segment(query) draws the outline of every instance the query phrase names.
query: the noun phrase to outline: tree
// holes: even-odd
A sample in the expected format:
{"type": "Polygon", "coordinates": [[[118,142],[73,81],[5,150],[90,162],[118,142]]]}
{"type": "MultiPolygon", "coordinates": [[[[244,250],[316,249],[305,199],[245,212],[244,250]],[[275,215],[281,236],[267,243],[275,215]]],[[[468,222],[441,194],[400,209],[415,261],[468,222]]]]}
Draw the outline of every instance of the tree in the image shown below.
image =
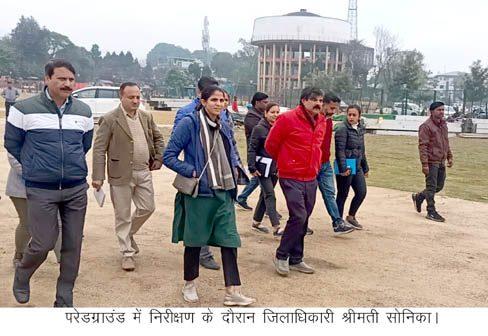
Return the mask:
{"type": "Polygon", "coordinates": [[[21,17],[17,25],[11,32],[11,43],[16,52],[17,61],[16,62],[16,67],[18,67],[20,76],[25,77],[34,76],[39,77],[43,77],[43,66],[49,59],[49,44],[48,37],[49,31],[42,29],[34,18],[21,16],[21,17]]]}
{"type": "Polygon", "coordinates": [[[62,58],[68,60],[73,65],[77,72],[77,81],[82,82],[88,82],[92,80],[94,76],[95,64],[91,53],[84,48],[72,45],[58,51],[56,55],[57,58],[62,58]]]}
{"type": "Polygon", "coordinates": [[[217,76],[221,77],[230,78],[235,69],[236,65],[234,61],[233,57],[230,53],[226,52],[217,52],[213,57],[211,62],[211,66],[217,76]]]}
{"type": "Polygon", "coordinates": [[[61,50],[74,47],[75,45],[71,42],[69,38],[61,34],[55,32],[47,31],[47,43],[48,53],[50,58],[59,58],[58,54],[61,50]]]}
{"type": "Polygon", "coordinates": [[[331,74],[327,74],[326,71],[316,71],[312,72],[305,76],[304,80],[306,85],[315,86],[320,88],[326,92],[333,92],[339,95],[339,96],[343,96],[353,90],[353,85],[350,73],[344,72],[335,72],[331,74]]]}
{"type": "Polygon", "coordinates": [[[362,41],[356,40],[352,40],[345,46],[344,50],[347,55],[346,67],[347,67],[351,74],[351,78],[353,82],[354,86],[366,87],[367,83],[367,77],[369,72],[373,65],[372,61],[372,57],[373,51],[365,46],[362,41]]]}
{"type": "Polygon", "coordinates": [[[389,89],[395,98],[402,97],[405,90],[410,91],[414,91],[418,90],[426,83],[427,77],[427,73],[424,69],[424,57],[422,53],[416,50],[404,50],[396,53],[393,64],[392,72],[393,72],[391,87],[389,89]]]}
{"type": "Polygon", "coordinates": [[[393,62],[398,50],[398,37],[392,34],[384,27],[379,26],[375,28],[374,33],[376,41],[375,46],[375,64],[373,70],[373,89],[380,87],[387,90],[391,86],[393,69],[393,62]]]}
{"type": "Polygon", "coordinates": [[[183,91],[185,86],[188,86],[192,84],[192,80],[187,73],[177,69],[172,69],[168,71],[165,81],[166,86],[172,91],[173,95],[178,96],[183,96],[183,91]]]}
{"type": "Polygon", "coordinates": [[[482,66],[481,61],[477,59],[470,67],[470,73],[466,75],[465,88],[466,99],[473,105],[474,102],[480,101],[484,99],[488,96],[488,68],[482,66]]]}
{"type": "Polygon", "coordinates": [[[0,40],[0,75],[8,75],[17,76],[17,72],[18,70],[15,65],[16,63],[15,49],[13,47],[9,38],[5,37],[0,40]]]}
{"type": "Polygon", "coordinates": [[[147,55],[147,63],[154,67],[167,62],[169,57],[176,57],[191,58],[192,54],[189,50],[172,44],[164,43],[158,43],[147,55]]]}
{"type": "Polygon", "coordinates": [[[211,68],[209,66],[205,65],[202,70],[202,76],[213,76],[213,74],[211,68]]]}
{"type": "Polygon", "coordinates": [[[90,51],[94,60],[99,60],[103,57],[101,57],[101,52],[99,47],[98,44],[93,44],[90,51]]]}
{"type": "Polygon", "coordinates": [[[250,42],[242,38],[237,41],[241,44],[241,48],[233,55],[234,61],[234,70],[231,78],[236,85],[235,90],[236,94],[249,95],[250,91],[255,90],[255,87],[251,86],[250,83],[257,83],[257,69],[258,59],[257,47],[251,45],[250,42]]]}
{"type": "Polygon", "coordinates": [[[188,68],[188,72],[192,77],[194,80],[195,81],[199,81],[197,80],[201,77],[202,71],[202,70],[200,66],[197,62],[192,62],[188,68]]]}

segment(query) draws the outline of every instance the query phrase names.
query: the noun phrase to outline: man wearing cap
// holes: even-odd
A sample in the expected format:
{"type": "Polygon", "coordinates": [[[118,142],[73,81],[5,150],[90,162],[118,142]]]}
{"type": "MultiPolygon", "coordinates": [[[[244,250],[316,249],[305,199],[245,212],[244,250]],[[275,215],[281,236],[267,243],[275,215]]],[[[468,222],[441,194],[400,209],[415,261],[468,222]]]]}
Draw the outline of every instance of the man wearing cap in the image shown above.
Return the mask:
{"type": "Polygon", "coordinates": [[[427,219],[439,222],[444,222],[445,220],[436,210],[435,205],[434,196],[443,189],[446,176],[446,160],[449,168],[453,167],[453,156],[449,144],[447,123],[444,118],[444,103],[440,102],[435,102],[430,105],[430,118],[425,121],[419,128],[419,149],[422,171],[425,176],[426,184],[426,188],[421,192],[412,194],[412,198],[416,211],[420,214],[423,201],[427,200],[427,219]]]}

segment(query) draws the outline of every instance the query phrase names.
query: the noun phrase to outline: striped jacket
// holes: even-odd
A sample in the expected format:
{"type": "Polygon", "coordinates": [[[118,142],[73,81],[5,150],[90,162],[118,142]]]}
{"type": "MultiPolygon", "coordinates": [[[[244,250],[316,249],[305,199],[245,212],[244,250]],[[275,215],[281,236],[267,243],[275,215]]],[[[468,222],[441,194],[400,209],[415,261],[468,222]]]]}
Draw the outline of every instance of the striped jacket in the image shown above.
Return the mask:
{"type": "Polygon", "coordinates": [[[69,97],[63,115],[52,99],[51,101],[43,90],[39,95],[17,102],[10,110],[6,125],[4,143],[6,149],[22,166],[22,176],[27,187],[46,189],[62,189],[74,187],[85,183],[88,171],[85,156],[91,147],[93,134],[93,120],[90,108],[84,103],[69,97]]]}

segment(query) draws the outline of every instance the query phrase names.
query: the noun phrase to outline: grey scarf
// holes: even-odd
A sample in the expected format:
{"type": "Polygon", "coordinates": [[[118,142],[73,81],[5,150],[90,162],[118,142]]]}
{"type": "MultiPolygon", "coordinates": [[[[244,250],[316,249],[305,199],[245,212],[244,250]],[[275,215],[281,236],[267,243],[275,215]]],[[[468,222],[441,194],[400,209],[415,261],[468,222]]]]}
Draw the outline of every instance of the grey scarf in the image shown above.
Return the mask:
{"type": "Polygon", "coordinates": [[[207,113],[202,109],[199,113],[199,118],[201,126],[200,131],[200,138],[204,149],[206,161],[208,161],[207,174],[210,188],[213,189],[230,190],[235,188],[235,185],[230,165],[226,153],[225,148],[220,131],[220,126],[218,122],[215,122],[208,118],[207,113]]]}

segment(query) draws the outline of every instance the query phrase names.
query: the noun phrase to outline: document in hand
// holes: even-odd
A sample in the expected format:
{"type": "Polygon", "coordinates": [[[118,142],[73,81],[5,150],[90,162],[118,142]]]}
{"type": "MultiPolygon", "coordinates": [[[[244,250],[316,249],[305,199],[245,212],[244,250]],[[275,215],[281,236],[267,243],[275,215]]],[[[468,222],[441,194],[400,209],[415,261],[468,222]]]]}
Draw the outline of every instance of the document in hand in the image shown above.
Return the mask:
{"type": "MultiPolygon", "coordinates": [[[[351,171],[351,175],[355,175],[356,173],[356,159],[352,158],[350,159],[346,159],[346,165],[351,171]]],[[[334,171],[335,175],[339,175],[340,174],[337,162],[337,161],[338,160],[334,161],[334,171]]]]}
{"type": "Polygon", "coordinates": [[[94,189],[94,195],[97,202],[100,207],[104,207],[103,206],[105,199],[105,194],[102,187],[97,191],[98,190],[94,189]]]}
{"type": "Polygon", "coordinates": [[[256,162],[259,163],[264,164],[265,166],[264,177],[269,177],[270,169],[271,169],[272,159],[270,158],[260,156],[256,156],[256,162]]]}

